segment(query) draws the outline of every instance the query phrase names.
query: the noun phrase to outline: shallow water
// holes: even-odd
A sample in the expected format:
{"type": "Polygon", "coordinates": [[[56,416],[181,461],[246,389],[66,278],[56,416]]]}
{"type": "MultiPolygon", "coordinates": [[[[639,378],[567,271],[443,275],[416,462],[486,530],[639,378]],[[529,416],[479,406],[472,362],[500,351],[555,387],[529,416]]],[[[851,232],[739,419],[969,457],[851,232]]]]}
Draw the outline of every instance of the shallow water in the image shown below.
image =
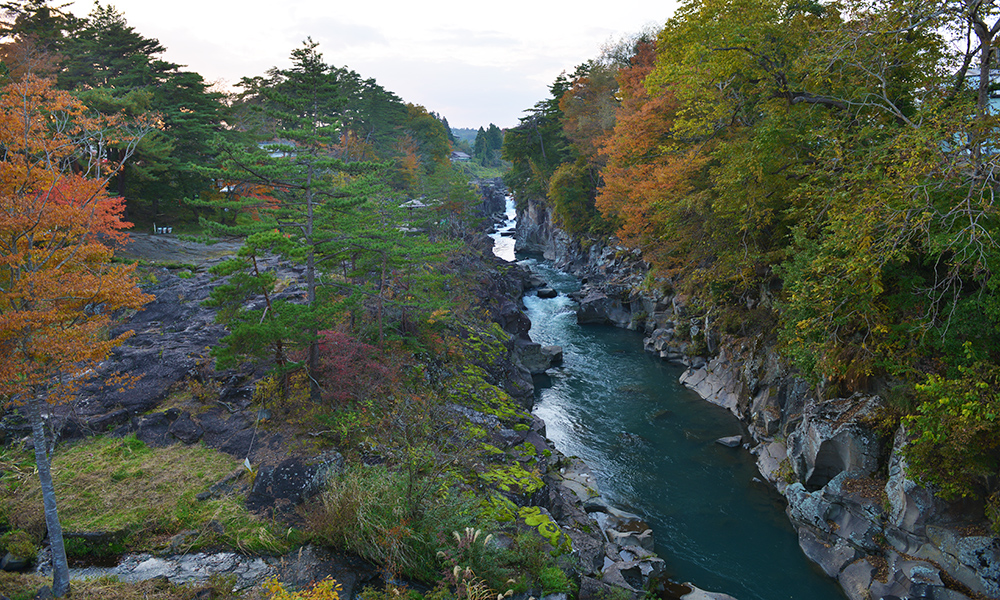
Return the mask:
{"type": "Polygon", "coordinates": [[[729,412],[703,400],[676,382],[682,370],[644,352],[641,334],[612,327],[576,325],[575,304],[565,294],[578,288],[577,279],[533,258],[523,262],[561,293],[554,299],[525,298],[534,342],[559,345],[564,348],[564,364],[536,381],[536,414],[546,421],[548,436],[562,453],[580,456],[593,470],[608,502],[644,516],[653,528],[658,554],[666,560],[672,579],[746,600],[808,599],[815,600],[844,600],[839,586],[803,555],[785,514],[783,497],[761,481],[752,457],[746,450],[729,448],[715,443],[716,438],[744,433],[740,422],[729,412]]]}

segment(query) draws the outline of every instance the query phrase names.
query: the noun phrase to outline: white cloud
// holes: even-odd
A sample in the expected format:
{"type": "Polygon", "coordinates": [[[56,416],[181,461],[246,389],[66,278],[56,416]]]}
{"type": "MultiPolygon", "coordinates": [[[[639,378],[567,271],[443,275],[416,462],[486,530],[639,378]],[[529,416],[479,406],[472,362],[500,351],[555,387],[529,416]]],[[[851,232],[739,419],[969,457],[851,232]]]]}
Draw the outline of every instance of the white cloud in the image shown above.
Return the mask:
{"type": "MultiPolygon", "coordinates": [[[[206,80],[234,83],[244,76],[261,75],[271,66],[288,67],[290,51],[312,36],[328,63],[351,68],[366,78],[370,77],[408,102],[418,103],[448,118],[453,127],[478,127],[492,122],[504,127],[515,125],[522,111],[548,95],[548,87],[558,74],[596,56],[605,42],[665,21],[677,3],[669,2],[650,7],[648,0],[620,0],[612,5],[591,0],[509,0],[505,3],[447,0],[420,3],[379,0],[336,2],[325,0],[286,0],[283,5],[259,0],[175,0],[168,6],[147,0],[116,0],[112,3],[141,35],[157,38],[168,50],[164,57],[202,74],[206,80]]],[[[77,15],[88,14],[93,6],[83,1],[72,8],[77,15]]]]}

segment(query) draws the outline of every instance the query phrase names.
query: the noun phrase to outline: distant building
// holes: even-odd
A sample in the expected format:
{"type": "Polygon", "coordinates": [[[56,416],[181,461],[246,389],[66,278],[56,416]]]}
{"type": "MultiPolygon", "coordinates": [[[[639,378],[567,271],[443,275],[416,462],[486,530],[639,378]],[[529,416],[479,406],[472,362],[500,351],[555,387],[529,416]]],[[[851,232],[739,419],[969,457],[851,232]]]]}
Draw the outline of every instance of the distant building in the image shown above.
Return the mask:
{"type": "Polygon", "coordinates": [[[459,151],[453,151],[450,156],[450,160],[453,162],[466,162],[472,159],[469,154],[459,151]]]}

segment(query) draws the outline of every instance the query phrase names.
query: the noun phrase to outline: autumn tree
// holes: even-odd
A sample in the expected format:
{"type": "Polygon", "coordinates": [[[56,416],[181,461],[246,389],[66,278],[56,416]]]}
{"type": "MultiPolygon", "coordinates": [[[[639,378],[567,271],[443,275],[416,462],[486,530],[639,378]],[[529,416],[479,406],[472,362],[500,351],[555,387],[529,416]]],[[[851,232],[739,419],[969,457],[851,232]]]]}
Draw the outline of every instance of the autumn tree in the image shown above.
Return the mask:
{"type": "Polygon", "coordinates": [[[559,100],[559,107],[563,114],[563,126],[565,134],[582,156],[591,162],[596,162],[599,147],[607,138],[615,124],[616,110],[619,104],[619,88],[616,77],[620,69],[626,66],[595,59],[579,66],[574,74],[572,83],[559,100]]]}
{"type": "Polygon", "coordinates": [[[139,291],[133,265],[112,264],[111,244],[125,241],[122,199],[108,197],[104,187],[114,170],[94,168],[105,160],[94,152],[97,138],[108,133],[107,127],[114,125],[119,138],[127,141],[125,157],[148,129],[140,124],[98,122],[88,117],[83,105],[67,93],[54,90],[51,82],[28,75],[0,89],[0,146],[4,150],[0,168],[0,304],[0,396],[24,412],[30,422],[53,561],[53,591],[56,596],[66,595],[69,586],[67,565],[50,469],[51,446],[45,434],[43,414],[49,405],[68,403],[84,377],[131,333],[107,337],[113,316],[123,309],[139,309],[152,298],[139,291]]]}
{"type": "Polygon", "coordinates": [[[641,43],[629,67],[619,72],[617,79],[621,98],[612,133],[601,146],[601,154],[607,164],[602,172],[604,183],[597,194],[596,205],[605,217],[617,227],[617,234],[625,244],[643,249],[646,259],[661,269],[673,268],[686,263],[695,239],[701,236],[700,219],[696,217],[701,197],[695,194],[695,175],[703,169],[706,162],[698,147],[690,148],[672,137],[678,102],[668,88],[654,93],[647,92],[644,82],[654,65],[656,55],[653,43],[641,43]]]}
{"type": "Polygon", "coordinates": [[[29,71],[35,74],[55,74],[59,67],[59,56],[80,24],[80,20],[67,11],[68,4],[52,6],[48,0],[14,0],[0,4],[0,59],[3,68],[12,79],[19,79],[29,71]]]}

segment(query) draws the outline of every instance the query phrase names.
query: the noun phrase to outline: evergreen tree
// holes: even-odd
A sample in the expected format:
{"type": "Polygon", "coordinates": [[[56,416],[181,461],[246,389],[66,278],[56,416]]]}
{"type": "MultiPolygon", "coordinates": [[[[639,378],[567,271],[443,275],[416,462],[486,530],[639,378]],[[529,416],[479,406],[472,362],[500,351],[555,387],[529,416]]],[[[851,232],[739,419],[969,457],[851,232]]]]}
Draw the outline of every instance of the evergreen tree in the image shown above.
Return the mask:
{"type": "MultiPolygon", "coordinates": [[[[123,15],[112,6],[98,3],[73,37],[66,42],[62,68],[57,77],[61,88],[76,91],[92,109],[108,113],[121,110],[157,112],[162,118],[162,128],[142,141],[129,164],[112,184],[123,197],[149,202],[152,220],[158,219],[164,201],[169,203],[169,212],[176,213],[181,199],[198,194],[211,184],[201,168],[215,160],[208,142],[221,127],[221,94],[212,92],[199,74],[180,70],[179,65],[158,58],[166,50],[156,39],[144,37],[128,24],[123,15]]],[[[113,146],[109,150],[113,159],[122,150],[113,146]]]]}
{"type": "Polygon", "coordinates": [[[446,117],[441,117],[441,122],[444,127],[449,140],[453,145],[456,141],[456,139],[448,121],[446,117]]]}
{"type": "Polygon", "coordinates": [[[486,132],[484,128],[480,127],[477,133],[474,144],[474,151],[473,156],[481,162],[485,159],[487,152],[486,132]]]}
{"type": "Polygon", "coordinates": [[[485,166],[499,166],[501,163],[501,154],[503,142],[503,134],[499,127],[491,122],[485,133],[484,153],[483,160],[485,166]]]}
{"type": "Polygon", "coordinates": [[[519,196],[545,197],[551,176],[562,163],[575,161],[574,152],[565,136],[562,125],[562,112],[559,107],[559,100],[570,85],[570,80],[562,73],[550,87],[550,98],[537,102],[520,121],[519,125],[508,130],[503,140],[502,158],[512,163],[511,170],[504,175],[505,183],[519,196]]]}
{"type": "MultiPolygon", "coordinates": [[[[244,97],[266,117],[260,120],[256,143],[241,147],[231,145],[225,149],[226,158],[220,176],[240,191],[235,205],[245,209],[253,207],[253,221],[232,226],[208,223],[216,232],[227,234],[252,234],[248,241],[252,247],[228,267],[227,274],[256,267],[255,260],[263,250],[275,251],[306,264],[306,296],[303,309],[293,305],[275,306],[268,318],[260,321],[261,334],[274,341],[276,332],[291,337],[278,323],[296,323],[301,332],[296,337],[307,352],[306,365],[312,375],[318,367],[317,333],[323,321],[318,294],[318,261],[322,259],[320,248],[336,243],[340,235],[322,224],[322,220],[332,214],[349,210],[365,199],[365,191],[377,166],[367,162],[346,162],[329,150],[340,137],[340,116],[345,104],[335,70],[324,63],[315,43],[309,40],[292,52],[293,67],[286,70],[272,70],[269,80],[245,80],[244,84],[256,97],[244,97]],[[254,190],[259,186],[271,187],[268,206],[263,209],[259,206],[260,198],[250,195],[248,203],[246,190],[254,190]],[[253,236],[270,230],[278,230],[284,238],[253,236]],[[289,311],[295,311],[294,319],[289,317],[289,311]]],[[[241,353],[240,336],[226,338],[231,352],[241,353]]],[[[269,280],[258,278],[246,286],[266,290],[269,280]]],[[[318,398],[318,389],[313,377],[313,395],[318,398]]],[[[282,359],[280,350],[276,356],[280,365],[282,359]]],[[[240,312],[230,312],[238,320],[240,312]]]]}
{"type": "Polygon", "coordinates": [[[66,46],[65,62],[59,76],[59,85],[64,89],[71,89],[102,87],[120,89],[140,88],[154,85],[160,82],[165,73],[176,69],[177,65],[155,58],[167,49],[154,38],[146,38],[128,25],[123,14],[110,5],[103,6],[98,2],[83,24],[66,46]]]}

